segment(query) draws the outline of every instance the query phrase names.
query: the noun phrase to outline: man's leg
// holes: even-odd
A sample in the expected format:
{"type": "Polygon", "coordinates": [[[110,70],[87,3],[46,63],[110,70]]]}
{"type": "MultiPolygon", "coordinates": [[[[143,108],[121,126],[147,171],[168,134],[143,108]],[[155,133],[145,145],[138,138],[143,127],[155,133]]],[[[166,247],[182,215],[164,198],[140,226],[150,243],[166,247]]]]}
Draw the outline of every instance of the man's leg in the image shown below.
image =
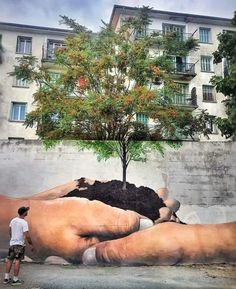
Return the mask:
{"type": "Polygon", "coordinates": [[[22,280],[21,282],[18,277],[20,269],[20,264],[22,259],[23,261],[24,257],[25,247],[20,245],[16,245],[14,249],[15,255],[14,270],[14,274],[13,278],[12,285],[20,285],[22,284],[22,280]]]}
{"type": "Polygon", "coordinates": [[[18,278],[20,267],[20,260],[18,259],[16,259],[14,265],[14,275],[13,280],[16,280],[14,281],[18,280],[18,278]]]}
{"type": "Polygon", "coordinates": [[[13,261],[14,260],[11,260],[7,258],[6,265],[6,271],[4,281],[3,283],[6,284],[10,282],[10,277],[9,273],[10,273],[13,261]]]}
{"type": "Polygon", "coordinates": [[[14,274],[13,278],[12,285],[20,285],[24,282],[20,280],[19,279],[18,277],[20,269],[20,265],[21,259],[15,259],[14,268],[14,274]]]}
{"type": "Polygon", "coordinates": [[[10,273],[13,261],[14,260],[7,259],[6,264],[6,273],[9,274],[10,273]]]}
{"type": "Polygon", "coordinates": [[[11,281],[10,274],[11,269],[14,259],[14,253],[13,248],[11,245],[8,251],[8,254],[6,262],[6,271],[4,281],[3,283],[6,284],[10,282],[11,281]]]}

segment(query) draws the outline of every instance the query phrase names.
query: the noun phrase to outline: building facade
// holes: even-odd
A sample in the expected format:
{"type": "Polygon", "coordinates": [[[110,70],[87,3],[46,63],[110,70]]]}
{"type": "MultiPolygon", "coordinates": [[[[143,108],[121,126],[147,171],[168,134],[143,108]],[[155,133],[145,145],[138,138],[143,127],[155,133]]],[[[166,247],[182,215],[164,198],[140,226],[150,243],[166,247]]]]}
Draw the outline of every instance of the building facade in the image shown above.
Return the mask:
{"type": "Polygon", "coordinates": [[[0,72],[0,139],[36,139],[38,138],[35,132],[35,128],[27,128],[23,125],[26,114],[34,108],[33,98],[33,94],[37,88],[36,84],[25,81],[9,76],[9,72],[13,71],[15,65],[17,65],[17,58],[27,55],[35,56],[38,60],[38,65],[44,65],[53,73],[57,76],[58,68],[53,65],[52,61],[54,57],[54,50],[59,47],[64,46],[63,41],[68,34],[69,30],[51,28],[25,25],[8,23],[0,23],[0,51],[1,55],[0,72]]]}
{"type": "MultiPolygon", "coordinates": [[[[217,50],[218,44],[217,35],[225,31],[236,31],[235,27],[232,26],[231,19],[171,12],[163,11],[153,10],[149,13],[152,21],[145,29],[144,34],[156,33],[157,34],[176,33],[180,41],[184,41],[189,37],[193,37],[197,39],[200,47],[195,51],[191,51],[187,57],[183,57],[176,55],[172,55],[173,59],[174,67],[173,79],[180,88],[180,93],[176,94],[174,101],[177,105],[187,106],[200,109],[206,109],[213,118],[217,116],[226,118],[225,107],[222,101],[226,97],[222,94],[217,92],[210,82],[212,75],[218,75],[222,76],[224,73],[225,65],[224,61],[217,65],[213,63],[213,52],[217,50]]],[[[137,13],[137,8],[115,5],[111,14],[110,23],[114,30],[117,31],[125,20],[137,13]]],[[[222,141],[226,139],[221,136],[220,132],[211,121],[205,125],[211,130],[210,141],[222,141]]],[[[206,138],[201,139],[206,141],[206,138]]]]}
{"type": "MultiPolygon", "coordinates": [[[[216,92],[214,87],[210,84],[210,80],[213,75],[222,75],[224,71],[224,63],[216,65],[213,62],[213,57],[212,53],[217,50],[218,44],[217,35],[226,30],[235,31],[230,19],[187,14],[162,11],[152,10],[151,14],[152,22],[149,27],[146,27],[146,33],[159,32],[164,33],[175,32],[183,41],[187,37],[194,37],[199,40],[199,49],[190,53],[187,57],[184,58],[177,55],[172,55],[175,71],[174,76],[175,81],[180,88],[181,93],[177,94],[175,100],[176,104],[195,107],[208,110],[211,116],[215,116],[226,117],[225,108],[222,102],[226,96],[216,92]]],[[[0,22],[0,139],[37,139],[35,132],[35,128],[27,128],[23,125],[26,114],[34,108],[33,98],[33,94],[37,88],[35,84],[12,77],[8,73],[12,71],[17,63],[17,58],[26,55],[30,55],[35,56],[38,60],[38,65],[43,65],[48,68],[56,78],[59,74],[58,67],[53,66],[54,50],[64,45],[63,41],[70,31],[68,30],[0,22]]],[[[114,30],[118,30],[124,19],[133,15],[137,12],[137,8],[115,5],[112,12],[110,22],[114,30]]],[[[210,141],[225,140],[220,133],[210,122],[208,125],[211,131],[210,141]]],[[[138,117],[143,118],[142,114],[138,117]]]]}

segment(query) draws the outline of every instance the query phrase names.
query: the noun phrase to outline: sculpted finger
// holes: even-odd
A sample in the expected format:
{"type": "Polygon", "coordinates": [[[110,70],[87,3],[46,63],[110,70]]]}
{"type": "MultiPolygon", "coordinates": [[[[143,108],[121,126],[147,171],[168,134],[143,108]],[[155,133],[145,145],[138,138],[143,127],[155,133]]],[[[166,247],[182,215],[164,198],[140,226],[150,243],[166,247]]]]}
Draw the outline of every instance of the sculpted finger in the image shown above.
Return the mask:
{"type": "Polygon", "coordinates": [[[90,201],[86,199],[80,198],[71,198],[70,206],[75,212],[77,209],[77,228],[80,236],[95,236],[101,239],[99,240],[118,238],[129,234],[139,230],[140,224],[140,219],[139,214],[135,213],[136,212],[121,209],[107,205],[99,201],[90,201]]]}
{"type": "Polygon", "coordinates": [[[80,187],[80,181],[82,181],[84,185],[85,184],[91,185],[96,181],[91,179],[85,178],[80,178],[82,179],[72,181],[62,185],[56,187],[46,191],[38,193],[30,197],[30,199],[41,200],[52,200],[66,195],[70,192],[76,189],[79,189],[80,187]]]}
{"type": "MultiPolygon", "coordinates": [[[[111,264],[167,265],[171,265],[181,263],[213,263],[236,262],[236,246],[235,242],[236,234],[236,222],[223,224],[211,225],[183,225],[169,222],[156,225],[145,230],[134,233],[126,237],[119,239],[100,243],[94,246],[95,250],[88,252],[89,258],[85,260],[87,264],[93,264],[95,261],[100,264],[106,263],[111,264]]],[[[82,258],[86,257],[87,254],[86,250],[82,258]]]]}

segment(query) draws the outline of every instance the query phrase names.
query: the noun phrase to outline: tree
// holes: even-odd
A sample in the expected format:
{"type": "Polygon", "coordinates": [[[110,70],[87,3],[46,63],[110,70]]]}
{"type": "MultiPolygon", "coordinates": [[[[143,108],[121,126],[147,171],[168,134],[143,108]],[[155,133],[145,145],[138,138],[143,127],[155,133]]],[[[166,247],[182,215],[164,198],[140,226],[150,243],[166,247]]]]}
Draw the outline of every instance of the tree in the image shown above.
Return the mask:
{"type": "Polygon", "coordinates": [[[30,81],[37,81],[38,89],[34,96],[37,108],[28,114],[25,123],[27,127],[37,125],[37,135],[43,140],[50,144],[56,140],[70,139],[77,140],[80,147],[92,149],[103,158],[107,158],[115,154],[119,156],[122,162],[123,174],[123,188],[126,189],[126,171],[130,160],[141,160],[147,151],[151,147],[163,152],[163,143],[155,142],[169,139],[176,140],[181,136],[189,136],[194,137],[195,133],[205,132],[205,113],[200,113],[193,116],[191,111],[176,106],[173,101],[177,88],[172,80],[173,64],[171,55],[187,55],[190,50],[197,48],[197,43],[195,39],[180,40],[178,34],[174,33],[163,34],[158,32],[147,34],[146,25],[151,21],[149,17],[150,7],[143,7],[135,17],[131,17],[123,24],[118,32],[114,32],[109,25],[104,23],[104,27],[99,34],[94,34],[68,17],[62,16],[62,21],[72,27],[72,32],[66,40],[65,46],[56,50],[54,63],[61,71],[60,76],[55,79],[49,69],[37,64],[37,60],[33,57],[22,57],[12,74],[30,81]],[[152,126],[135,119],[137,114],[152,120],[152,126]],[[154,83],[158,83],[163,85],[155,88],[154,83]],[[143,141],[151,141],[145,145],[143,141]],[[100,141],[111,141],[106,143],[100,141]]]}
{"type": "MultiPolygon", "coordinates": [[[[236,31],[226,31],[219,34],[218,37],[219,43],[218,50],[213,53],[214,57],[214,62],[217,63],[224,61],[224,76],[216,76],[212,77],[211,82],[215,86],[217,91],[222,93],[227,97],[224,101],[228,118],[222,118],[218,117],[215,121],[222,133],[227,138],[236,136],[236,31]]],[[[236,27],[236,11],[232,23],[236,27]]]]}

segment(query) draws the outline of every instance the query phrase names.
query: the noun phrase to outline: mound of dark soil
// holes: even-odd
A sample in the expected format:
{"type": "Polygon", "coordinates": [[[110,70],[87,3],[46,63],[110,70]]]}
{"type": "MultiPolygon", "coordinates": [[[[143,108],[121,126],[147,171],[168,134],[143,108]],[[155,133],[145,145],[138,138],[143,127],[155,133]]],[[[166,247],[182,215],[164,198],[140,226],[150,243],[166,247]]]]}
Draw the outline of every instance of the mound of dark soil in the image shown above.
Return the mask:
{"type": "Polygon", "coordinates": [[[81,197],[86,198],[90,200],[98,200],[102,202],[111,206],[121,208],[126,210],[130,210],[138,212],[138,213],[147,217],[154,221],[159,218],[159,209],[165,206],[162,199],[158,197],[154,190],[143,186],[137,187],[133,184],[127,183],[127,187],[126,191],[122,190],[122,182],[117,180],[113,180],[105,183],[97,181],[92,185],[84,182],[85,178],[80,178],[78,181],[78,185],[79,189],[74,190],[62,197],[81,197]]]}

